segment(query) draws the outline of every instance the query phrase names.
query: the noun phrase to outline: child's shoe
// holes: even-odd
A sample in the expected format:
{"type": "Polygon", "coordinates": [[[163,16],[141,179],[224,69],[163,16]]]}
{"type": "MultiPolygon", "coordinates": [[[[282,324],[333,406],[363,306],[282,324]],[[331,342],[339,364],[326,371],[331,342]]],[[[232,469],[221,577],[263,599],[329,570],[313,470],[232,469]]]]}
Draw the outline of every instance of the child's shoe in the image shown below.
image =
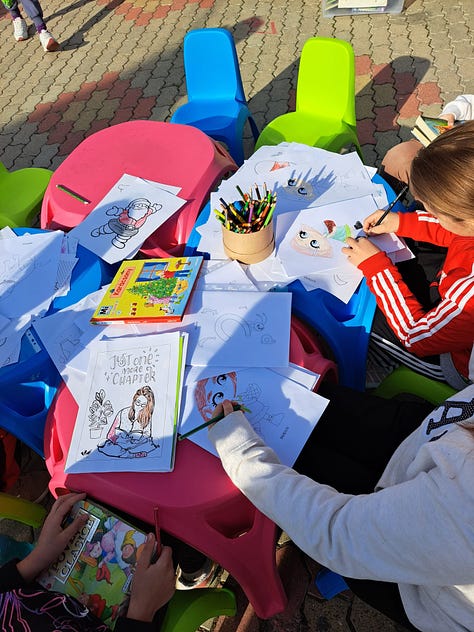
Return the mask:
{"type": "Polygon", "coordinates": [[[18,17],[13,20],[14,37],[17,42],[24,41],[28,39],[28,32],[27,25],[24,19],[20,17],[18,17]]]}
{"type": "Polygon", "coordinates": [[[45,52],[53,52],[58,50],[60,46],[58,42],[54,38],[48,30],[44,29],[39,33],[39,38],[43,48],[45,52]]]}

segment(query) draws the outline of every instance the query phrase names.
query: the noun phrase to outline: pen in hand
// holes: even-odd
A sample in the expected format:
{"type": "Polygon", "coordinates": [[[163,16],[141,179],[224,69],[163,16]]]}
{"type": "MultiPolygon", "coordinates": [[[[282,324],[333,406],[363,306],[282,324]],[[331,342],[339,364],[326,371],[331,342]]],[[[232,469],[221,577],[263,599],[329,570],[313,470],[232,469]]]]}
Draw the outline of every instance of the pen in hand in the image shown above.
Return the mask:
{"type": "MultiPolygon", "coordinates": [[[[183,434],[178,434],[178,442],[201,430],[221,420],[225,417],[225,413],[222,412],[211,419],[198,426],[183,434]]],[[[238,404],[233,404],[234,411],[243,410],[241,411],[250,412],[250,410],[242,405],[238,404]]]]}
{"type": "Polygon", "coordinates": [[[394,207],[397,202],[405,195],[409,188],[409,187],[410,186],[406,185],[404,187],[391,203],[389,205],[387,208],[377,221],[374,226],[379,226],[388,214],[394,207]]]}

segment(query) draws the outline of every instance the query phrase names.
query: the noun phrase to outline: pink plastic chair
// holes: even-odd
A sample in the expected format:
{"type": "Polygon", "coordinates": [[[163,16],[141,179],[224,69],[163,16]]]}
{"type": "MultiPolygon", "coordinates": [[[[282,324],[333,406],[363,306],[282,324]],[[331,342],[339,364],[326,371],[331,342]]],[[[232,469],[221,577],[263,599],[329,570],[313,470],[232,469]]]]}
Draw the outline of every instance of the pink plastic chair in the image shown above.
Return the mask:
{"type": "Polygon", "coordinates": [[[93,134],[80,143],[56,170],[51,179],[44,198],[41,211],[41,228],[69,230],[79,224],[119,179],[125,173],[165,184],[182,187],[179,195],[188,201],[144,242],[141,252],[149,257],[161,257],[181,254],[196,219],[214,187],[225,175],[236,170],[237,165],[221,145],[196,128],[186,125],[144,120],[136,120],[115,125],[93,134]],[[56,187],[63,184],[84,199],[89,201],[88,205],[56,187]]]}
{"type": "MultiPolygon", "coordinates": [[[[97,500],[111,504],[116,508],[150,524],[154,522],[154,508],[159,507],[161,528],[201,551],[224,567],[242,587],[259,617],[268,618],[284,610],[287,600],[276,566],[275,546],[277,533],[276,525],[255,508],[230,481],[217,458],[187,440],[179,443],[174,472],[164,474],[118,473],[64,475],[64,466],[78,408],[77,404],[66,386],[62,385],[50,409],[45,432],[46,464],[51,475],[50,490],[56,496],[66,489],[84,491],[97,500]]],[[[295,319],[292,323],[290,354],[292,361],[321,374],[322,379],[336,379],[335,364],[324,358],[309,329],[295,319]]]]}

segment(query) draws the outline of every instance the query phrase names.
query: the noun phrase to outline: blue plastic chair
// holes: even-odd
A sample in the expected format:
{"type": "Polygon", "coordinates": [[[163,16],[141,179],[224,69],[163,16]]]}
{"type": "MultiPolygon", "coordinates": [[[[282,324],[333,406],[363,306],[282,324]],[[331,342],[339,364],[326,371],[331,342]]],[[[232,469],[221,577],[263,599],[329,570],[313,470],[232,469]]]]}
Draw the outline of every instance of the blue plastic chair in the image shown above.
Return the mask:
{"type": "Polygon", "coordinates": [[[243,135],[245,123],[249,122],[254,139],[258,139],[259,131],[248,107],[243,87],[234,40],[230,32],[222,28],[205,28],[188,31],[184,39],[184,63],[188,102],[177,109],[170,122],[191,125],[198,128],[215,140],[225,143],[236,164],[241,165],[244,160],[243,135]]]}

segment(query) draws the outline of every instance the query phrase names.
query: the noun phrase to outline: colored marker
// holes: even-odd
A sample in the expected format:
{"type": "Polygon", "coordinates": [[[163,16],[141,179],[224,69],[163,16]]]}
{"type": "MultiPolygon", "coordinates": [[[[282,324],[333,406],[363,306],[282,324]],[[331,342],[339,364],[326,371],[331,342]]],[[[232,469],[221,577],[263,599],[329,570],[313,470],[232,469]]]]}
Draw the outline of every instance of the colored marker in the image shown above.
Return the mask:
{"type": "Polygon", "coordinates": [[[73,191],[64,185],[60,184],[57,184],[56,187],[60,190],[81,202],[84,204],[90,204],[90,200],[73,191]]]}

